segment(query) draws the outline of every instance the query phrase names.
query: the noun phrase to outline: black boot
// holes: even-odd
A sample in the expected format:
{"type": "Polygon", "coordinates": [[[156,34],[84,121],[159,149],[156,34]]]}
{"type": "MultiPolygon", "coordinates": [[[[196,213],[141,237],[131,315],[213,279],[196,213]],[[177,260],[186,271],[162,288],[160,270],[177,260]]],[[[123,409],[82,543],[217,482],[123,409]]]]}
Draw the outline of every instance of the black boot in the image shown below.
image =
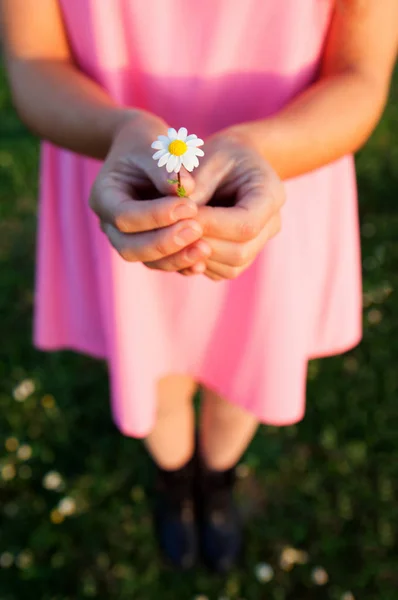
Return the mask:
{"type": "Polygon", "coordinates": [[[235,566],[240,558],[243,540],[243,532],[242,521],[233,496],[233,490],[236,478],[234,468],[224,471],[212,471],[206,468],[202,462],[198,471],[198,479],[197,508],[200,531],[200,541],[203,558],[208,567],[220,573],[225,573],[235,566]]]}
{"type": "Polygon", "coordinates": [[[193,484],[194,478],[195,460],[191,459],[183,468],[173,471],[167,471],[157,468],[155,519],[155,525],[160,546],[166,558],[175,566],[182,569],[189,569],[196,563],[198,551],[198,544],[196,528],[193,484]]]}

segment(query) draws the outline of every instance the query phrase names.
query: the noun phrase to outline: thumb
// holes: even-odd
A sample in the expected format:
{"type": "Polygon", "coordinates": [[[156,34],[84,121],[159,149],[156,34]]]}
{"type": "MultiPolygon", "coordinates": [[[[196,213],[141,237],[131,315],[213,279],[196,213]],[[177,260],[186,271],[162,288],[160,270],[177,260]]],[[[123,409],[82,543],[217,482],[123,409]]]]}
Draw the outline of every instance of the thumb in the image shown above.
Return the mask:
{"type": "Polygon", "coordinates": [[[190,199],[200,205],[207,205],[216,191],[227,177],[233,166],[233,159],[230,157],[226,157],[224,153],[218,152],[206,155],[201,161],[200,165],[195,172],[195,185],[194,189],[190,195],[190,199]]]}

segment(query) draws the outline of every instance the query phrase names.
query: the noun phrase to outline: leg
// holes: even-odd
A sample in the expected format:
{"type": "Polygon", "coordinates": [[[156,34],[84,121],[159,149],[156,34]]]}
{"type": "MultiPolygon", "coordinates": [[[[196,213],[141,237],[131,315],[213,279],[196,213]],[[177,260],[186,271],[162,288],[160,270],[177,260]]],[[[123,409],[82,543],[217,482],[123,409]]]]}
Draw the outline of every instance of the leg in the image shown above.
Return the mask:
{"type": "Polygon", "coordinates": [[[232,405],[210,390],[205,389],[203,395],[201,418],[201,426],[200,441],[201,453],[204,461],[209,468],[215,470],[225,470],[234,466],[239,460],[251,441],[258,427],[258,422],[254,416],[237,406],[232,405]]]}
{"type": "Polygon", "coordinates": [[[145,443],[150,454],[159,467],[166,470],[175,470],[180,468],[188,462],[194,453],[195,436],[194,431],[194,412],[192,400],[196,389],[196,384],[189,376],[170,375],[160,381],[158,387],[158,398],[157,417],[154,429],[146,438],[145,443]]]}
{"type": "Polygon", "coordinates": [[[176,566],[183,569],[191,567],[196,562],[198,545],[194,515],[194,498],[193,494],[194,478],[194,463],[193,458],[195,442],[194,413],[192,400],[196,387],[195,382],[188,377],[174,375],[166,377],[159,382],[158,393],[157,417],[154,429],[144,441],[157,466],[156,489],[155,523],[158,540],[165,556],[176,566]]]}
{"type": "Polygon", "coordinates": [[[202,406],[199,461],[200,517],[201,542],[203,555],[209,566],[219,572],[229,571],[237,562],[241,554],[243,543],[242,524],[238,508],[234,500],[235,466],[251,440],[257,428],[258,423],[254,417],[241,409],[228,403],[211,390],[205,390],[202,406]]]}

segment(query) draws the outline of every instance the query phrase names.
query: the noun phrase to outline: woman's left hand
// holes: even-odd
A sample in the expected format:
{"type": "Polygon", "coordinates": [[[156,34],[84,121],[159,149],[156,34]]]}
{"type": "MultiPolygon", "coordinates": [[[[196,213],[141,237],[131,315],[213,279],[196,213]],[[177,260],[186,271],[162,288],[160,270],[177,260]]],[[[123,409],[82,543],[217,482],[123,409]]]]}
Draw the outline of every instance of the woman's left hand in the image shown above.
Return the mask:
{"type": "MultiPolygon", "coordinates": [[[[198,219],[204,230],[204,238],[213,252],[206,262],[206,276],[214,280],[234,279],[250,266],[267,241],[280,231],[281,224],[280,210],[285,201],[284,186],[275,172],[250,142],[250,138],[239,127],[216,134],[206,142],[206,154],[195,174],[195,188],[190,198],[201,205],[198,219]]],[[[183,271],[185,275],[195,274],[195,266],[183,271]]]]}

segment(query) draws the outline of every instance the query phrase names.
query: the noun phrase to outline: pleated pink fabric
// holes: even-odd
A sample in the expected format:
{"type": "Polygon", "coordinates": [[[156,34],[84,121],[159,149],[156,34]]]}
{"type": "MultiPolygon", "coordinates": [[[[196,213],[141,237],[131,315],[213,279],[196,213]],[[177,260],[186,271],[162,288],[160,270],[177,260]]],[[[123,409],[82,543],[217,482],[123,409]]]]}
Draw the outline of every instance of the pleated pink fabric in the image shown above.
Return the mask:
{"type": "MultiPolygon", "coordinates": [[[[149,270],[142,265],[125,263],[108,243],[88,205],[89,192],[101,163],[46,144],[42,148],[35,324],[35,345],[46,350],[68,348],[108,359],[114,420],[124,435],[145,437],[154,425],[157,379],[169,373],[189,374],[268,424],[287,425],[301,420],[305,413],[305,385],[308,359],[343,352],[359,342],[361,335],[361,281],[355,171],[351,155],[326,167],[286,182],[287,196],[281,233],[267,244],[252,266],[238,280],[214,283],[201,276],[190,278],[149,270]]],[[[333,8],[333,0],[244,0],[237,2],[225,0],[60,0],[69,39],[79,68],[102,85],[119,104],[144,108],[161,116],[173,127],[185,126],[202,138],[228,125],[269,116],[306,88],[316,76],[333,8]]]]}

